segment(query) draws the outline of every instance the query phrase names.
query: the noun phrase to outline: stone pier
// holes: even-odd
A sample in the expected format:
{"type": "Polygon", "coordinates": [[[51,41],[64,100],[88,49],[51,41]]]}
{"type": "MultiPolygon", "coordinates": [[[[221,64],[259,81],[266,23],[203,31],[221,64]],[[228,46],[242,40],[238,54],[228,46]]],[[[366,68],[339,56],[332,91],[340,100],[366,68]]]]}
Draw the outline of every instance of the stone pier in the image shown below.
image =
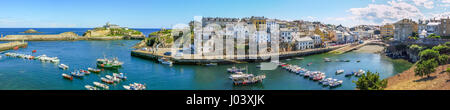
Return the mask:
{"type": "Polygon", "coordinates": [[[29,44],[27,42],[23,42],[15,41],[17,42],[2,43],[0,45],[0,51],[3,51],[13,49],[15,47],[25,47],[29,44]]]}

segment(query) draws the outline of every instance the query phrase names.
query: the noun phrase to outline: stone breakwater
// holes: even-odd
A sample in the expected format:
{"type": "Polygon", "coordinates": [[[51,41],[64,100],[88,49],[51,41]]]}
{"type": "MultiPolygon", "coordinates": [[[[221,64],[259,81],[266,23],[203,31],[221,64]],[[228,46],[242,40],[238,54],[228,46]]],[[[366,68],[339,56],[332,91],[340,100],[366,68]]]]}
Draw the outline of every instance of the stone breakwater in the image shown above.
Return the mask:
{"type": "Polygon", "coordinates": [[[29,44],[26,42],[21,42],[15,41],[17,42],[2,43],[0,45],[0,51],[9,50],[14,48],[15,47],[25,47],[29,44]]]}
{"type": "Polygon", "coordinates": [[[8,35],[2,38],[0,38],[0,41],[57,41],[76,40],[114,40],[133,39],[143,39],[146,37],[136,36],[113,36],[95,37],[85,37],[79,36],[76,34],[72,32],[64,32],[66,33],[47,35],[8,35]]]}

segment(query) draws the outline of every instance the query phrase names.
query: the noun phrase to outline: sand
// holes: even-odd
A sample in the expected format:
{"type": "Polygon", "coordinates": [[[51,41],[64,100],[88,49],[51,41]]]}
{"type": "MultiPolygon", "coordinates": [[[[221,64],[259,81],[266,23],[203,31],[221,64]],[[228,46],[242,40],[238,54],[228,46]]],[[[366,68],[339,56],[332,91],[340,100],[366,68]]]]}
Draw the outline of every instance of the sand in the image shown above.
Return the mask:
{"type": "Polygon", "coordinates": [[[368,45],[364,46],[354,51],[354,52],[369,53],[381,53],[384,49],[384,47],[383,46],[375,45],[368,45]]]}

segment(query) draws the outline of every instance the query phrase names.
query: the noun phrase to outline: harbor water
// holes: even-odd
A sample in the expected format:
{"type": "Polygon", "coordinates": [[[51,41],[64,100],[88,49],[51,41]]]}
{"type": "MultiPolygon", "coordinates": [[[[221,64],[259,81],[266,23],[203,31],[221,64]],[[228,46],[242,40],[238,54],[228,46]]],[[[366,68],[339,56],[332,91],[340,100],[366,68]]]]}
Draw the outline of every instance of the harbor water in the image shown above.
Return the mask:
{"type": "MultiPolygon", "coordinates": [[[[136,57],[130,56],[131,47],[140,40],[117,40],[115,41],[35,41],[29,42],[28,47],[24,49],[4,51],[17,53],[30,54],[36,56],[44,54],[51,57],[59,57],[62,63],[71,67],[67,70],[63,70],[58,68],[57,64],[41,62],[38,60],[28,60],[24,59],[7,57],[1,54],[0,63],[0,90],[85,90],[84,85],[92,85],[93,81],[101,82],[100,78],[113,73],[121,72],[127,74],[128,80],[110,86],[110,90],[124,90],[122,85],[135,82],[142,83],[147,85],[147,90],[330,90],[328,87],[323,87],[316,82],[279,68],[275,70],[263,71],[255,67],[260,63],[255,63],[223,65],[213,66],[209,67],[196,65],[165,65],[152,61],[136,57]],[[86,69],[89,67],[96,67],[96,59],[103,58],[103,56],[110,58],[117,57],[124,62],[123,67],[116,71],[107,70],[100,73],[87,75],[83,79],[74,78],[73,81],[64,79],[60,74],[67,73],[80,69],[86,69]],[[266,74],[267,78],[262,83],[244,86],[234,86],[229,78],[229,74],[226,69],[234,66],[248,68],[249,72],[257,75],[266,74]],[[38,51],[32,54],[33,49],[38,51]]],[[[321,71],[326,73],[327,77],[335,78],[344,81],[342,86],[331,89],[332,90],[354,90],[356,86],[352,81],[357,80],[357,77],[343,77],[347,73],[361,69],[380,73],[381,78],[387,78],[410,68],[412,64],[404,60],[394,60],[380,54],[372,53],[351,52],[339,55],[327,54],[322,54],[307,56],[303,56],[304,60],[293,59],[280,61],[286,63],[299,65],[313,71],[321,71]],[[344,74],[336,75],[335,72],[339,69],[345,70],[344,74]],[[350,60],[350,62],[335,62],[334,59],[350,60]],[[334,62],[324,62],[323,58],[330,58],[334,62]],[[306,65],[312,63],[309,67],[306,65]],[[360,60],[360,62],[355,61],[360,60]]]]}

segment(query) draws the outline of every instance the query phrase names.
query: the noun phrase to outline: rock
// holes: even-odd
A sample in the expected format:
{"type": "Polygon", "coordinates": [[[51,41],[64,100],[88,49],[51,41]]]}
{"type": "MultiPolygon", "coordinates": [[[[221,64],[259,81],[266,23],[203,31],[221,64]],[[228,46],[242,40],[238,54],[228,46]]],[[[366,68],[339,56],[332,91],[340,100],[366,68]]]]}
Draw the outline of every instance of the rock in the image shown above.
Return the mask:
{"type": "Polygon", "coordinates": [[[39,32],[33,29],[28,29],[30,30],[27,30],[21,33],[42,33],[40,32],[39,32]]]}

